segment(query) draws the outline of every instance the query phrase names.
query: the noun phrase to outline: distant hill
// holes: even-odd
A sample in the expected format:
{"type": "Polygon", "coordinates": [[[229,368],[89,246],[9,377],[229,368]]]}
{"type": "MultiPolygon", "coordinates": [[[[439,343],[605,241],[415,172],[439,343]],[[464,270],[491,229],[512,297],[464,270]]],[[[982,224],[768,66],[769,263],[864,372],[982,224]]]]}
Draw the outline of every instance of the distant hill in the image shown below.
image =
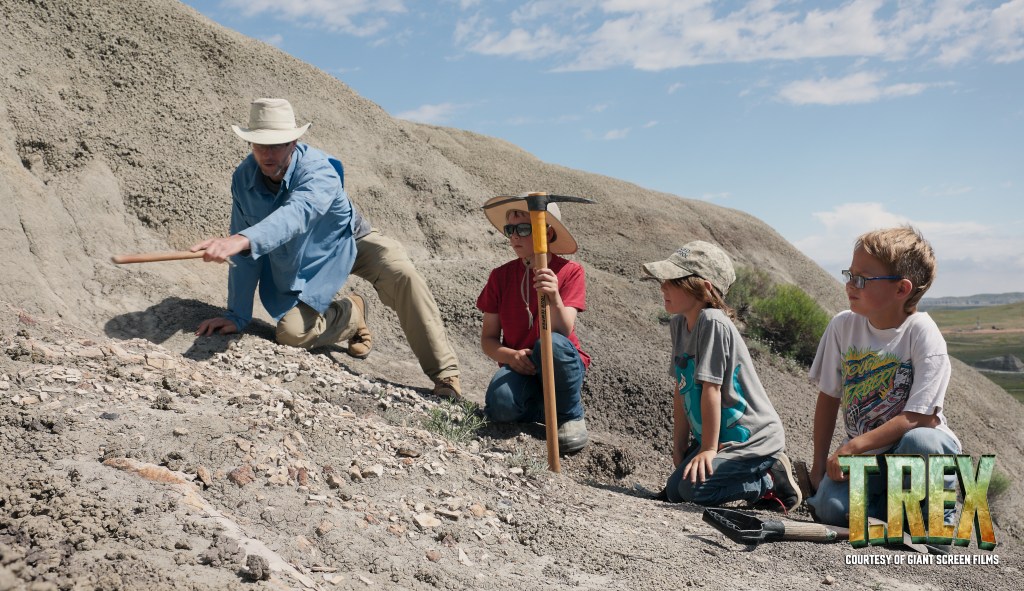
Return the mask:
{"type": "Polygon", "coordinates": [[[951,297],[923,298],[918,307],[923,310],[942,308],[968,308],[992,306],[1011,304],[1024,301],[1024,291],[999,294],[982,294],[967,296],[951,297]]]}

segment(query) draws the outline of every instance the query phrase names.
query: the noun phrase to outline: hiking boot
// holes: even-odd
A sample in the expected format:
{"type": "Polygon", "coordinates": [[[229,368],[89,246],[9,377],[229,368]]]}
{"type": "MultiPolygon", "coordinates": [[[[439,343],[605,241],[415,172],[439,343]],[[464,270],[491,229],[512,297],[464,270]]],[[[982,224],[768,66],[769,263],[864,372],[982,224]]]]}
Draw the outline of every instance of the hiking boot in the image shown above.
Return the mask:
{"type": "Polygon", "coordinates": [[[780,452],[770,470],[769,475],[773,482],[772,487],[762,498],[757,501],[754,507],[759,509],[780,510],[787,514],[791,510],[796,508],[804,499],[797,479],[794,474],[792,465],[787,455],[780,452]]]}
{"type": "Polygon", "coordinates": [[[362,297],[358,295],[353,294],[348,296],[353,305],[353,314],[358,313],[358,326],[356,332],[348,341],[347,353],[352,357],[360,359],[366,358],[370,353],[372,349],[372,336],[365,322],[365,316],[366,306],[362,297]]]}
{"type": "Polygon", "coordinates": [[[439,398],[450,400],[457,400],[461,399],[461,392],[459,375],[436,378],[432,378],[434,385],[433,394],[439,398]]]}
{"type": "Polygon", "coordinates": [[[563,422],[558,428],[558,441],[560,454],[567,454],[576,452],[586,446],[589,441],[584,418],[563,422]]]}

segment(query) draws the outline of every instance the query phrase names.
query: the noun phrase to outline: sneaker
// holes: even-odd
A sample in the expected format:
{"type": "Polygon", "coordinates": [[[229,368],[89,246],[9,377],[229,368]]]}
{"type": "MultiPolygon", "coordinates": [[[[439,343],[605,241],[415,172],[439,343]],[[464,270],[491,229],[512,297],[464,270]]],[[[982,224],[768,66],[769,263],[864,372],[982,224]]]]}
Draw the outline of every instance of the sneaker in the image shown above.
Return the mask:
{"type": "Polygon", "coordinates": [[[358,327],[356,332],[348,341],[347,354],[355,358],[363,359],[369,356],[372,349],[372,336],[365,322],[365,314],[366,308],[365,303],[362,297],[358,295],[353,294],[347,297],[352,301],[353,305],[354,311],[358,311],[359,317],[358,327]]]}
{"type": "Polygon", "coordinates": [[[560,454],[565,454],[577,452],[587,445],[589,440],[584,418],[563,422],[558,428],[558,441],[560,454]]]}
{"type": "Polygon", "coordinates": [[[434,385],[433,394],[439,398],[451,400],[457,400],[461,399],[461,392],[459,375],[437,378],[432,378],[434,385]]]}
{"type": "Polygon", "coordinates": [[[771,490],[755,504],[755,508],[775,510],[781,509],[786,515],[791,510],[796,508],[804,499],[797,479],[794,474],[792,465],[787,455],[780,452],[769,472],[773,484],[771,490]]]}

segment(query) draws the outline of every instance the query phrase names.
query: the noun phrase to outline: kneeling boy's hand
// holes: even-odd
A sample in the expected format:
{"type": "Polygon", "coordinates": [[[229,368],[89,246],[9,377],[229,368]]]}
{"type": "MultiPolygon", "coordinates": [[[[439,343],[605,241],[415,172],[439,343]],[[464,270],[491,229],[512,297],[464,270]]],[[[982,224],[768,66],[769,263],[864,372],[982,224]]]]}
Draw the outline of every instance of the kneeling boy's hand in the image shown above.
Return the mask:
{"type": "Polygon", "coordinates": [[[537,372],[536,368],[532,361],[531,356],[532,352],[529,348],[515,351],[508,365],[516,372],[523,375],[535,375],[537,372]]]}
{"type": "Polygon", "coordinates": [[[685,468],[683,474],[684,479],[689,479],[692,483],[703,482],[713,474],[713,459],[717,456],[717,451],[713,450],[701,451],[692,458],[685,468]]]}
{"type": "Polygon", "coordinates": [[[847,476],[843,471],[839,463],[839,456],[841,452],[845,455],[851,452],[844,452],[842,447],[829,457],[826,464],[826,470],[830,479],[835,482],[842,482],[847,480],[847,476]]]}

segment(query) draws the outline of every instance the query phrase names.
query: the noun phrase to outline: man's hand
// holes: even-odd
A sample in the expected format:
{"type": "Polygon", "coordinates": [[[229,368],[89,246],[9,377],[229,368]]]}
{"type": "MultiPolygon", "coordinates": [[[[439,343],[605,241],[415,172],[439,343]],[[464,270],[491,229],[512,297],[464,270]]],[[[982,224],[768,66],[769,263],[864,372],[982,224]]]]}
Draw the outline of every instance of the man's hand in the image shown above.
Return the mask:
{"type": "Polygon", "coordinates": [[[717,456],[717,451],[713,450],[708,450],[700,452],[694,456],[684,469],[683,476],[684,479],[689,478],[692,483],[703,482],[713,474],[713,459],[717,456]]]}
{"type": "Polygon", "coordinates": [[[204,336],[216,334],[220,334],[224,335],[237,333],[238,331],[236,324],[227,318],[220,317],[204,320],[198,328],[195,334],[198,336],[204,336]]]}
{"type": "Polygon", "coordinates": [[[533,352],[529,349],[516,350],[508,364],[511,369],[520,374],[525,375],[536,375],[537,370],[530,356],[533,352]]]}
{"type": "Polygon", "coordinates": [[[203,260],[207,262],[215,262],[222,263],[228,260],[230,257],[250,248],[250,242],[248,238],[240,234],[236,234],[225,238],[214,238],[208,239],[194,245],[190,249],[191,252],[204,251],[203,260]]]}

